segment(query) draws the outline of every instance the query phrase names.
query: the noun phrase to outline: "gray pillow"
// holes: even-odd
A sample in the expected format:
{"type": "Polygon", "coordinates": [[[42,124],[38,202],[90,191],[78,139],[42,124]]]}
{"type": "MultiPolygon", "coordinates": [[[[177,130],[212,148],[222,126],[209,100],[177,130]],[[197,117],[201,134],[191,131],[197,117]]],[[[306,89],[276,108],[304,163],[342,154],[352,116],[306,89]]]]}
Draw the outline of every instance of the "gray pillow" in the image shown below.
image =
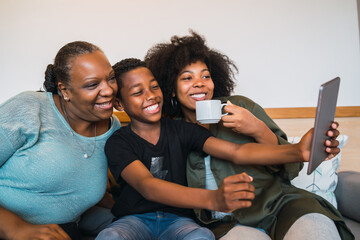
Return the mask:
{"type": "Polygon", "coordinates": [[[338,173],[338,182],[337,187],[335,191],[336,198],[338,203],[338,209],[342,214],[342,215],[346,217],[360,222],[360,209],[359,205],[360,201],[360,172],[352,171],[344,171],[338,173]]]}

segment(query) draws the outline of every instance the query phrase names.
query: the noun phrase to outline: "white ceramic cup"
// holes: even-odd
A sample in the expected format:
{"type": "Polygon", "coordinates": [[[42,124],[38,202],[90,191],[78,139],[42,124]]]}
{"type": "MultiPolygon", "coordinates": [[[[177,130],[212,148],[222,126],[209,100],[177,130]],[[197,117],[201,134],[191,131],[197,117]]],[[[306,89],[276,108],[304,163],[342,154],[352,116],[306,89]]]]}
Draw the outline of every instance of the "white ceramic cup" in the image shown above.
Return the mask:
{"type": "Polygon", "coordinates": [[[196,117],[197,121],[203,124],[211,124],[218,123],[221,119],[222,116],[227,114],[222,114],[222,108],[228,104],[224,103],[222,104],[220,100],[204,100],[202,101],[197,101],[196,104],[196,117]]]}

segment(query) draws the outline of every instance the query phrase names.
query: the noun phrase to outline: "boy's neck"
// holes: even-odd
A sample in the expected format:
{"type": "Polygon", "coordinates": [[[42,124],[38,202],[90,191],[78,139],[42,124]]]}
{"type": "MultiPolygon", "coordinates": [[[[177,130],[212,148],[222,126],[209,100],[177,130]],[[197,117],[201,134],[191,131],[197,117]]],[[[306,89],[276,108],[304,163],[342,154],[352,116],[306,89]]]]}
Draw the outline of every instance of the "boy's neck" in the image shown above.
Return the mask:
{"type": "Polygon", "coordinates": [[[145,140],[154,145],[156,145],[157,144],[160,137],[161,123],[160,121],[159,121],[155,123],[147,123],[141,122],[134,120],[132,120],[130,126],[132,131],[145,140]]]}

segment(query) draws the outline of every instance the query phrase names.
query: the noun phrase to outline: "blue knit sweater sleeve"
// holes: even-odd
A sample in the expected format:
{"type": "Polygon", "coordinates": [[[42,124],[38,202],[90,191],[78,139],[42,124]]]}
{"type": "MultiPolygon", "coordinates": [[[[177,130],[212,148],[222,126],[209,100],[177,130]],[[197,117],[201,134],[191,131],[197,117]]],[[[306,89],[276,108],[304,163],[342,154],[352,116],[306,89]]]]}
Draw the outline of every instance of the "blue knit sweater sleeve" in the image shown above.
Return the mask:
{"type": "Polygon", "coordinates": [[[0,166],[4,164],[18,149],[24,149],[31,146],[38,140],[40,128],[40,102],[35,96],[33,92],[24,92],[10,99],[1,105],[0,106],[0,166]]]}

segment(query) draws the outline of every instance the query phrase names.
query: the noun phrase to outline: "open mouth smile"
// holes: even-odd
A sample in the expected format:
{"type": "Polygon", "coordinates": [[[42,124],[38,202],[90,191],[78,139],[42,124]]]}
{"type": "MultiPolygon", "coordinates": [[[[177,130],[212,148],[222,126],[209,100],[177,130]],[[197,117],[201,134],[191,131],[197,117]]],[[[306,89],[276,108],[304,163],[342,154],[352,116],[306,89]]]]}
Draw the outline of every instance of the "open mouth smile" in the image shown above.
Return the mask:
{"type": "Polygon", "coordinates": [[[205,99],[206,95],[205,93],[198,93],[194,94],[190,94],[190,97],[197,101],[200,101],[205,99]]]}
{"type": "Polygon", "coordinates": [[[145,111],[149,113],[156,113],[160,111],[159,106],[159,104],[155,104],[151,105],[147,107],[144,108],[145,111]]]}
{"type": "Polygon", "coordinates": [[[96,103],[95,106],[102,109],[106,110],[111,109],[113,108],[113,104],[112,101],[107,101],[109,102],[100,103],[96,103]]]}

